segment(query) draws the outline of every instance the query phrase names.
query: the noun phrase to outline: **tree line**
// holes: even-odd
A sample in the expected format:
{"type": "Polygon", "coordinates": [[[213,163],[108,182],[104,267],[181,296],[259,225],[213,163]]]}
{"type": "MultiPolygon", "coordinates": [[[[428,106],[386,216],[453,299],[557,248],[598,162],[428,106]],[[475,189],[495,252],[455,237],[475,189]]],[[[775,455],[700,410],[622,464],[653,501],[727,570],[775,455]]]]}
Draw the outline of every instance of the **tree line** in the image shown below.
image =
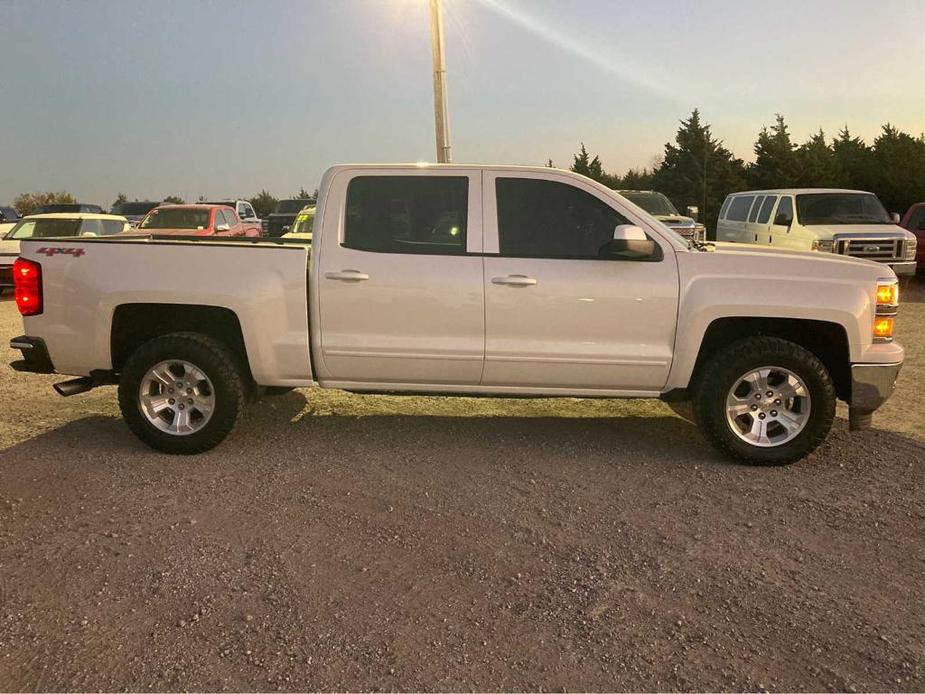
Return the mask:
{"type": "MultiPolygon", "coordinates": [[[[23,193],[16,196],[13,201],[12,206],[23,216],[31,214],[40,206],[50,204],[75,204],[79,201],[70,193],[65,191],[45,192],[23,193]]],[[[262,218],[267,216],[274,211],[279,200],[266,190],[262,190],[259,194],[247,200],[252,204],[258,217],[262,218]]],[[[298,193],[287,199],[304,199],[308,201],[317,200],[318,190],[309,193],[303,186],[298,193]]],[[[177,195],[169,195],[163,198],[160,202],[176,204],[184,204],[185,200],[177,195]]],[[[127,196],[120,192],[112,204],[112,207],[129,201],[127,196]]],[[[206,202],[207,197],[199,195],[197,202],[206,202]]],[[[135,198],[134,202],[140,202],[139,198],[135,198]]]]}
{"type": "Polygon", "coordinates": [[[650,189],[665,193],[681,211],[688,206],[698,206],[708,227],[715,230],[720,206],[729,193],[753,189],[816,187],[857,189],[876,193],[889,212],[904,213],[913,203],[925,201],[925,135],[912,136],[887,123],[870,145],[850,133],[847,125],[830,141],[821,130],[800,145],[793,141],[784,117],[778,114],[773,125],[761,128],[754,146],[755,162],[746,163],[731,152],[712,134],[710,125],[702,121],[699,110],[695,109],[689,118],[681,121],[674,142],[666,143],[662,156],[653,168],[631,169],[622,176],[606,172],[599,157],[590,153],[583,143],[569,168],[615,189],[650,189]]]}

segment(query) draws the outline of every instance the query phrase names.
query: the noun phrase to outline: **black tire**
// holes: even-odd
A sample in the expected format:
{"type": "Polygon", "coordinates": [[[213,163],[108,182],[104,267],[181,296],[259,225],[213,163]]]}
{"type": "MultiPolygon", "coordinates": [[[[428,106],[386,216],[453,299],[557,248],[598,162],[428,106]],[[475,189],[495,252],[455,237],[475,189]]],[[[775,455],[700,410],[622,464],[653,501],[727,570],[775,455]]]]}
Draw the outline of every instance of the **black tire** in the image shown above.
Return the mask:
{"type": "Polygon", "coordinates": [[[199,333],[179,332],[156,338],[140,346],[126,362],[121,374],[118,391],[120,409],[129,429],[148,446],[164,453],[190,455],[208,451],[223,441],[234,429],[244,409],[248,392],[247,382],[233,353],[219,341],[199,333]],[[214,409],[208,421],[197,431],[184,435],[172,434],[161,430],[151,423],[143,412],[140,403],[140,392],[142,381],[149,370],[161,362],[174,359],[187,361],[203,372],[211,382],[214,392],[214,409]]]}
{"type": "Polygon", "coordinates": [[[693,403],[697,421],[704,436],[719,451],[739,462],[751,465],[774,466],[791,464],[807,456],[825,440],[834,420],[836,400],[834,385],[827,369],[815,355],[799,345],[783,339],[770,337],[755,337],[738,340],[714,355],[704,366],[694,392],[693,403]],[[781,367],[789,370],[802,380],[809,392],[811,403],[808,420],[800,433],[790,440],[777,446],[761,447],[748,442],[736,435],[726,418],[726,397],[739,379],[750,371],[763,367],[781,367]]]}

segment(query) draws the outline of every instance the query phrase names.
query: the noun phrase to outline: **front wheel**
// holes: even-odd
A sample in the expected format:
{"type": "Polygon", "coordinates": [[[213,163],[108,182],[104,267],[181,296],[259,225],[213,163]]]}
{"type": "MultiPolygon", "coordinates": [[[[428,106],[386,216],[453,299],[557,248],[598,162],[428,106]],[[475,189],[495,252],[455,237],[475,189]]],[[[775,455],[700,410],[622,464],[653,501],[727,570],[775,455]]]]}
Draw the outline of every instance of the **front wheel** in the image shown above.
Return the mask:
{"type": "Polygon", "coordinates": [[[826,437],[834,420],[836,395],[828,370],[815,355],[799,345],[779,338],[757,337],[737,341],[718,353],[705,365],[694,396],[694,408],[704,436],[720,451],[741,462],[754,465],[786,465],[801,459],[817,448],[826,437]]]}
{"type": "Polygon", "coordinates": [[[126,362],[119,382],[119,405],[126,423],[135,435],[152,448],[169,454],[195,454],[209,450],[223,441],[234,428],[245,406],[247,391],[241,371],[233,354],[221,343],[207,336],[195,333],[175,333],[153,339],[136,350],[126,362]]]}

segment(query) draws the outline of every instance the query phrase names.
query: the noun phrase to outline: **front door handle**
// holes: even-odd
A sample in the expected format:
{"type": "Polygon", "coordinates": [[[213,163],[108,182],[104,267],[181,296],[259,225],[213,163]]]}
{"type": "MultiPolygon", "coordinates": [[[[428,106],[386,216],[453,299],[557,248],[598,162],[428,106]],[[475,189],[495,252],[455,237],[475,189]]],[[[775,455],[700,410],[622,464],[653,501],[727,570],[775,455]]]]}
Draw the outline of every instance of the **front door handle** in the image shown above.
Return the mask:
{"type": "Polygon", "coordinates": [[[531,277],[524,275],[507,275],[509,276],[495,277],[491,280],[493,284],[516,286],[532,286],[537,284],[537,280],[531,277]]]}
{"type": "Polygon", "coordinates": [[[364,281],[370,279],[369,275],[356,270],[345,270],[338,272],[331,272],[325,273],[325,278],[327,279],[347,281],[364,281]]]}

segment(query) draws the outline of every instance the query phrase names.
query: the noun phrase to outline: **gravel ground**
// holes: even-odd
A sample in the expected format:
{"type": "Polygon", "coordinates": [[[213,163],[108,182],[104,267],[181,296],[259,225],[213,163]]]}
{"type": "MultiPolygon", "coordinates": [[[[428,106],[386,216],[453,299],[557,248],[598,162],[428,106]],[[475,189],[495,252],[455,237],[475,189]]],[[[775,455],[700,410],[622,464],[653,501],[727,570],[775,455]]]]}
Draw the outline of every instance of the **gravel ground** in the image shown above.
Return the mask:
{"type": "MultiPolygon", "coordinates": [[[[112,387],[64,401],[48,387],[55,378],[0,370],[0,690],[345,690],[474,689],[925,690],[925,288],[925,282],[906,291],[897,329],[909,355],[895,398],[876,416],[873,430],[848,435],[844,407],[828,442],[811,458],[785,469],[752,469],[726,463],[691,428],[659,402],[362,397],[336,392],[298,391],[253,407],[238,434],[217,450],[195,458],[162,457],[142,447],[119,421],[112,387]]],[[[11,301],[0,302],[0,340],[22,331],[11,301]]]]}

